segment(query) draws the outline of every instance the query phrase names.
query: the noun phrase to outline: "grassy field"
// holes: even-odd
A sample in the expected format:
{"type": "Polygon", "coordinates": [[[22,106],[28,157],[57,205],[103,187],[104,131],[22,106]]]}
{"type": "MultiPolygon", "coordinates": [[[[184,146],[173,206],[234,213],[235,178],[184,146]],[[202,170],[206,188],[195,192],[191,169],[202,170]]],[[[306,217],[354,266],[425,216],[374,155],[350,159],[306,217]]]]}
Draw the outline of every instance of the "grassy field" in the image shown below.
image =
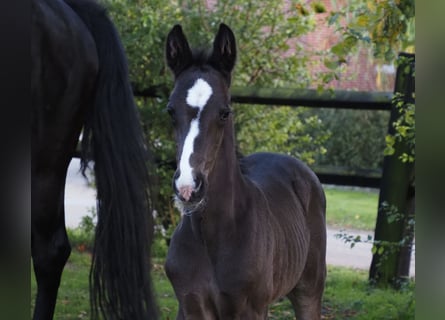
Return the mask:
{"type": "Polygon", "coordinates": [[[341,228],[369,230],[374,230],[377,215],[378,199],[378,192],[377,190],[346,188],[340,188],[328,186],[324,186],[327,203],[327,212],[326,217],[328,225],[341,228]]]}
{"type": "MultiPolygon", "coordinates": [[[[323,319],[400,319],[404,320],[414,319],[415,302],[414,297],[414,283],[410,283],[407,287],[400,291],[373,289],[367,285],[367,271],[361,271],[329,266],[323,305],[323,319]]],[[[377,211],[378,192],[374,191],[367,191],[326,186],[325,190],[327,198],[327,220],[329,225],[342,228],[373,230],[377,211]]],[[[89,307],[88,276],[90,264],[90,257],[88,253],[74,250],[65,268],[59,293],[55,318],[63,320],[72,319],[89,319],[89,307]]],[[[153,280],[161,316],[163,320],[175,319],[177,304],[173,291],[163,269],[163,259],[166,249],[162,241],[157,241],[153,247],[153,253],[159,258],[153,259],[153,280]]],[[[269,319],[294,319],[290,304],[286,298],[277,302],[270,307],[269,319]]],[[[82,230],[76,229],[69,232],[74,248],[86,248],[82,244],[86,237],[82,230]]],[[[36,288],[34,275],[31,270],[32,276],[31,290],[32,312],[36,288]]]]}
{"type": "MultiPolygon", "coordinates": [[[[414,299],[414,283],[411,284],[401,291],[373,289],[367,285],[367,273],[345,268],[329,267],[323,306],[323,319],[401,319],[405,320],[414,319],[415,304],[414,299]]],[[[54,319],[62,320],[89,319],[88,280],[90,257],[89,253],[81,253],[77,251],[73,251],[63,275],[54,319]]],[[[163,270],[163,261],[155,258],[152,275],[159,307],[161,318],[167,320],[175,319],[177,304],[172,288],[163,270]]],[[[278,319],[283,320],[294,319],[291,306],[286,298],[272,305],[269,312],[269,319],[278,319]]],[[[31,290],[32,294],[31,299],[33,305],[36,287],[34,277],[32,277],[31,290]]]]}

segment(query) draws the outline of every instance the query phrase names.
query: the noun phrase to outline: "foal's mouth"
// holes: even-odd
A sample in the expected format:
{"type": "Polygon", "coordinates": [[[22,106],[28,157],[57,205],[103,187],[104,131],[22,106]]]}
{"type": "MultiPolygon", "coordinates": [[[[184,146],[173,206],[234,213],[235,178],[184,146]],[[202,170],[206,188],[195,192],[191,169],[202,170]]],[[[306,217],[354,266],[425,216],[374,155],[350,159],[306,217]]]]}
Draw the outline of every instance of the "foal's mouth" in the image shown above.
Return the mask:
{"type": "Polygon", "coordinates": [[[178,190],[174,197],[174,202],[175,206],[180,212],[182,216],[190,216],[195,212],[199,211],[204,207],[205,203],[205,198],[201,192],[196,193],[196,191],[192,190],[189,196],[190,189],[188,187],[187,190],[184,190],[185,194],[183,195],[180,194],[180,190],[178,190]],[[187,197],[187,201],[186,198],[184,198],[187,197]]]}

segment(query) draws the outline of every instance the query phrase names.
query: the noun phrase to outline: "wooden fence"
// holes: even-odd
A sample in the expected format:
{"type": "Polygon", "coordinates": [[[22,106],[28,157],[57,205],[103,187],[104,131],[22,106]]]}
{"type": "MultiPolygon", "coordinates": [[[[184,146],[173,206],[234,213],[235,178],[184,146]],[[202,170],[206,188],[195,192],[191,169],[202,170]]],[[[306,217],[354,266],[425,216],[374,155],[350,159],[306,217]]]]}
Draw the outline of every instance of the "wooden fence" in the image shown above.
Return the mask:
{"type": "MultiPolygon", "coordinates": [[[[233,103],[279,106],[302,107],[328,108],[361,110],[384,110],[394,113],[394,108],[392,104],[393,92],[385,92],[349,91],[344,90],[326,91],[321,92],[311,89],[262,88],[248,87],[235,87],[231,89],[231,99],[233,103]]],[[[322,183],[327,184],[365,187],[380,188],[383,174],[382,170],[358,170],[347,168],[329,167],[312,167],[322,183]]],[[[143,90],[134,90],[135,96],[150,98],[155,98],[164,95],[169,90],[161,85],[143,90]]],[[[407,77],[405,74],[406,65],[402,65],[397,68],[397,73],[396,78],[407,77]]],[[[401,56],[413,56],[402,52],[401,56]]],[[[406,89],[414,91],[414,87],[406,89]]],[[[395,85],[395,92],[399,90],[395,85]]],[[[388,128],[393,124],[390,121],[388,128]]]]}
{"type": "MultiPolygon", "coordinates": [[[[236,103],[269,105],[278,106],[303,107],[328,108],[360,110],[383,110],[390,111],[392,107],[392,101],[393,93],[389,92],[344,91],[339,90],[333,91],[326,91],[320,92],[316,90],[306,89],[258,88],[235,88],[231,89],[232,102],[236,103]]],[[[312,167],[322,183],[328,184],[379,188],[381,181],[382,171],[378,170],[354,169],[334,167],[312,167]]]]}
{"type": "MultiPolygon", "coordinates": [[[[393,109],[392,102],[393,92],[385,92],[349,91],[344,90],[326,91],[321,92],[311,89],[262,88],[248,87],[233,87],[231,90],[231,97],[232,103],[236,103],[277,106],[303,107],[326,108],[361,110],[385,110],[389,112],[393,109]]],[[[379,188],[381,187],[382,170],[369,170],[363,169],[359,170],[347,168],[331,167],[313,167],[321,182],[327,184],[379,188]]],[[[168,90],[162,86],[156,86],[145,90],[135,90],[134,95],[139,97],[154,98],[161,96],[168,90]]],[[[401,77],[403,66],[398,66],[396,78],[401,77]]],[[[414,88],[410,88],[407,90],[414,90],[414,88]]]]}
{"type": "MultiPolygon", "coordinates": [[[[247,87],[233,87],[231,90],[231,97],[232,103],[278,106],[303,107],[328,108],[362,110],[385,110],[389,112],[392,107],[392,102],[393,92],[387,92],[345,91],[347,90],[326,91],[320,92],[316,90],[308,89],[263,88],[247,87]]],[[[381,182],[382,170],[359,170],[347,168],[331,167],[312,167],[322,183],[327,184],[366,187],[379,188],[381,182]]],[[[161,85],[153,88],[134,92],[135,96],[154,98],[159,96],[166,91],[161,85]]]]}

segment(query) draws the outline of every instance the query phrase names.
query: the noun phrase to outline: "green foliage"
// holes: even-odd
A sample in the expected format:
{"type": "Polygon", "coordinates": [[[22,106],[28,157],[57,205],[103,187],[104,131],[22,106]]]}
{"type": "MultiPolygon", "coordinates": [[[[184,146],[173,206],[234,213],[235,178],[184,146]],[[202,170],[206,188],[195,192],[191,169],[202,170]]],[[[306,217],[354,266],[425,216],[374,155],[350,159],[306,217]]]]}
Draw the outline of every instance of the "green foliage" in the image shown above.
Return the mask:
{"type": "MultiPolygon", "coordinates": [[[[372,50],[373,56],[377,62],[391,64],[395,62],[399,52],[404,51],[413,52],[415,48],[414,44],[415,34],[415,7],[414,0],[386,0],[376,1],[372,0],[360,1],[354,0],[329,12],[327,19],[328,24],[335,27],[340,37],[339,41],[330,48],[329,52],[320,54],[327,71],[320,74],[321,82],[320,88],[339,77],[345,63],[360,50],[372,50]]],[[[388,136],[386,141],[381,138],[387,134],[388,115],[384,112],[337,110],[329,110],[317,113],[327,128],[332,134],[325,146],[328,151],[317,163],[322,164],[338,165],[356,168],[380,168],[383,160],[383,151],[389,154],[396,138],[395,136],[388,136]]],[[[413,161],[413,153],[402,155],[404,161],[413,161]]],[[[399,125],[399,134],[403,135],[406,128],[406,122],[399,125]]],[[[410,110],[406,116],[408,121],[414,119],[410,110]]]]}
{"type": "Polygon", "coordinates": [[[167,254],[168,249],[167,244],[165,240],[165,235],[164,235],[160,233],[155,236],[151,248],[151,256],[154,258],[165,258],[167,254]]]}
{"type": "Polygon", "coordinates": [[[71,228],[67,228],[67,232],[68,236],[71,246],[77,250],[82,251],[92,251],[94,244],[94,237],[96,222],[96,213],[95,208],[91,208],[90,215],[83,216],[80,223],[78,227],[73,229],[71,228]]]}
{"type": "Polygon", "coordinates": [[[315,158],[327,152],[323,145],[328,137],[324,131],[322,122],[316,116],[312,115],[306,109],[298,108],[284,107],[274,108],[269,106],[255,105],[236,105],[235,130],[237,134],[238,147],[242,153],[249,154],[254,152],[265,151],[283,153],[294,156],[310,164],[314,163],[315,158]]]}
{"type": "Polygon", "coordinates": [[[372,236],[368,234],[366,239],[362,239],[361,236],[362,235],[353,235],[346,232],[342,232],[335,234],[335,237],[344,241],[344,243],[348,244],[349,242],[351,249],[356,246],[355,245],[355,244],[360,243],[371,243],[372,239],[372,236]]]}
{"type": "Polygon", "coordinates": [[[104,0],[114,23],[116,25],[121,37],[129,63],[130,77],[136,88],[140,89],[152,86],[158,84],[171,83],[163,61],[164,54],[163,54],[165,38],[169,29],[173,23],[179,21],[181,16],[179,7],[177,1],[167,1],[157,0],[143,1],[135,0],[131,1],[121,0],[104,0]]]}
{"type": "MultiPolygon", "coordinates": [[[[339,79],[347,63],[362,52],[367,52],[368,58],[379,65],[386,64],[394,64],[400,52],[415,52],[415,5],[414,0],[382,0],[378,1],[370,0],[363,1],[359,0],[353,0],[337,7],[333,5],[334,9],[327,14],[326,23],[335,29],[339,39],[327,52],[318,53],[319,58],[327,69],[319,74],[318,88],[321,90],[333,80],[339,79]]],[[[380,71],[378,77],[382,77],[380,71]]]]}
{"type": "MultiPolygon", "coordinates": [[[[250,0],[234,0],[218,1],[210,8],[204,0],[179,1],[141,0],[135,1],[105,0],[110,13],[119,31],[129,60],[130,76],[136,91],[148,90],[160,97],[156,99],[137,99],[146,135],[155,158],[159,164],[153,175],[157,183],[157,190],[153,193],[158,195],[155,207],[159,215],[157,220],[167,229],[178,221],[178,216],[172,205],[171,194],[171,179],[175,165],[175,148],[169,116],[164,111],[169,91],[172,87],[172,77],[164,62],[164,50],[166,36],[174,24],[180,23],[192,46],[209,48],[220,23],[224,22],[232,28],[237,38],[238,56],[233,82],[234,86],[275,86],[307,87],[310,81],[307,65],[310,56],[298,45],[290,51],[289,41],[315,29],[313,15],[303,15],[295,4],[299,1],[286,2],[280,1],[265,2],[250,0]]],[[[311,164],[316,157],[325,152],[323,144],[327,137],[318,118],[296,109],[235,105],[237,134],[241,151],[246,154],[257,151],[273,151],[295,155],[311,164]]],[[[322,11],[322,6],[318,5],[315,10],[322,11]]]]}
{"type": "MultiPolygon", "coordinates": [[[[199,19],[208,21],[201,21],[192,30],[203,30],[199,25],[207,25],[213,27],[203,31],[207,34],[207,39],[211,39],[218,24],[223,21],[232,27],[237,38],[239,52],[234,81],[234,86],[283,86],[290,85],[307,86],[310,82],[306,66],[308,59],[303,47],[292,48],[292,55],[289,51],[289,40],[304,34],[314,29],[315,25],[313,18],[300,15],[292,5],[296,1],[291,1],[287,4],[282,1],[274,1],[264,2],[252,0],[229,0],[227,1],[217,1],[215,9],[205,15],[201,15],[199,19]]],[[[199,38],[192,39],[196,42],[204,37],[198,33],[199,38]]]]}
{"type": "Polygon", "coordinates": [[[224,22],[232,28],[237,38],[239,52],[234,81],[234,86],[259,85],[271,85],[278,86],[289,84],[304,87],[311,83],[305,66],[309,58],[303,47],[297,46],[290,51],[289,40],[315,29],[314,17],[302,15],[295,6],[298,1],[285,2],[281,1],[265,2],[250,0],[234,0],[218,1],[210,8],[205,0],[173,1],[166,2],[159,0],[152,1],[144,0],[133,1],[113,0],[105,0],[110,13],[120,33],[128,57],[130,68],[130,76],[136,88],[141,89],[157,85],[165,85],[171,88],[171,78],[164,62],[164,50],[166,35],[173,25],[177,23],[181,24],[190,42],[196,46],[209,47],[220,22],[224,22]]]}
{"type": "Polygon", "coordinates": [[[345,167],[357,169],[381,169],[383,161],[383,152],[385,148],[385,136],[387,132],[389,117],[388,112],[382,111],[354,110],[334,109],[322,109],[312,111],[318,115],[322,122],[325,129],[330,133],[329,137],[324,145],[327,150],[326,154],[317,158],[316,164],[321,165],[328,165],[345,167]]]}
{"type": "Polygon", "coordinates": [[[350,54],[356,52],[357,48],[361,45],[371,46],[375,57],[382,62],[393,62],[400,51],[408,51],[412,52],[414,49],[415,27],[415,0],[385,0],[379,1],[367,0],[365,1],[351,1],[345,6],[336,11],[331,12],[328,20],[329,24],[337,26],[342,35],[342,37],[338,44],[331,48],[331,53],[339,60],[346,61],[346,57],[350,54]]]}
{"type": "Polygon", "coordinates": [[[386,143],[386,147],[384,151],[384,155],[393,155],[395,151],[394,147],[397,142],[401,143],[404,142],[408,147],[408,151],[401,154],[398,158],[403,162],[414,162],[415,158],[415,103],[405,103],[403,95],[397,92],[393,98],[393,103],[397,108],[399,115],[393,125],[395,132],[393,135],[388,134],[385,139],[386,143]]]}

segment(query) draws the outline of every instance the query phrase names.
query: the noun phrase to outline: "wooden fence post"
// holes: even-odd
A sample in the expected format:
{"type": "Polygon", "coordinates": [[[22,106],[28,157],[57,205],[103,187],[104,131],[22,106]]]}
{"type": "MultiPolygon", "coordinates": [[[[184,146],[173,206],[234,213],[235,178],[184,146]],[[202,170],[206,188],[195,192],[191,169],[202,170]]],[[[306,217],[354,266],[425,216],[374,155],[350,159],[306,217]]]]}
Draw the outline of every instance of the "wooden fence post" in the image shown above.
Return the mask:
{"type": "MultiPolygon", "coordinates": [[[[408,145],[403,141],[397,141],[394,146],[395,151],[392,155],[384,157],[383,169],[379,199],[378,212],[374,240],[374,252],[369,274],[369,280],[373,284],[380,287],[392,286],[397,289],[409,277],[409,265],[414,232],[411,222],[413,218],[414,184],[414,163],[402,162],[399,158],[401,154],[408,152],[408,145]]],[[[400,53],[399,58],[400,63],[397,70],[394,94],[402,94],[403,103],[414,103],[414,74],[415,56],[412,54],[400,53]]],[[[396,131],[393,125],[400,115],[399,110],[393,102],[389,124],[388,134],[393,135],[396,131]]]]}

